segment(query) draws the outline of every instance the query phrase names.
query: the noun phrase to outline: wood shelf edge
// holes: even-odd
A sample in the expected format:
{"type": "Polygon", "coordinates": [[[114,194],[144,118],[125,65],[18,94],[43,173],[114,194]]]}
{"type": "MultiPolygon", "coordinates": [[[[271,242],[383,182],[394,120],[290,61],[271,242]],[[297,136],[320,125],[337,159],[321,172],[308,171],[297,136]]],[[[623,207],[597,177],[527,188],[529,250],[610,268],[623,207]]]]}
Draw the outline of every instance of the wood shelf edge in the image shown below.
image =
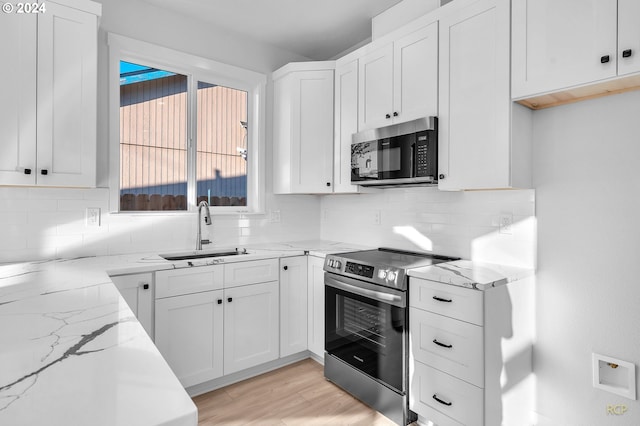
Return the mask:
{"type": "Polygon", "coordinates": [[[514,101],[533,110],[539,110],[572,103],[638,90],[640,89],[640,74],[634,74],[634,75],[595,83],[584,86],[575,87],[556,92],[516,100],[514,101]]]}

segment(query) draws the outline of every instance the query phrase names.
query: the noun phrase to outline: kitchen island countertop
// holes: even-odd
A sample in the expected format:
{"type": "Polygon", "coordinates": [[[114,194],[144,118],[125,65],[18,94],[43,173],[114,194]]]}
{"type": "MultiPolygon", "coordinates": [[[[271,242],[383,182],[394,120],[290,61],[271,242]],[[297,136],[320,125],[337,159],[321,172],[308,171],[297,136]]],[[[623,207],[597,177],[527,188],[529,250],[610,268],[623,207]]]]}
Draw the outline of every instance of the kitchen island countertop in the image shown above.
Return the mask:
{"type": "MultiPolygon", "coordinates": [[[[197,409],[110,279],[110,275],[190,267],[186,261],[169,262],[154,254],[129,254],[123,255],[49,260],[0,265],[0,424],[13,425],[47,424],[52,425],[86,424],[97,425],[197,425],[197,409]]],[[[307,254],[322,256],[328,253],[356,250],[361,247],[340,243],[319,240],[247,246],[249,254],[228,258],[194,260],[191,266],[307,254]]]]}

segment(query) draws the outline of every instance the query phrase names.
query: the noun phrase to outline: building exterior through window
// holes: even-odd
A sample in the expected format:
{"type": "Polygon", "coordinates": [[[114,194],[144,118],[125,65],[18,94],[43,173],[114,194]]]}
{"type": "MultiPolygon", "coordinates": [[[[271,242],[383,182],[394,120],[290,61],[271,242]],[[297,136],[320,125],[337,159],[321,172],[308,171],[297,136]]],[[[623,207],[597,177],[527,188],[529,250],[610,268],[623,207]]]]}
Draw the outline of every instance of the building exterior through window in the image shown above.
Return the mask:
{"type": "Polygon", "coordinates": [[[247,206],[247,158],[250,154],[247,142],[247,92],[206,82],[197,81],[195,93],[191,94],[189,90],[189,80],[187,76],[139,64],[120,61],[120,211],[188,210],[187,193],[189,176],[195,176],[196,196],[195,204],[205,199],[211,206],[247,206]],[[196,96],[194,144],[189,146],[190,96],[196,96]],[[189,167],[195,167],[195,174],[190,173],[189,167]]]}

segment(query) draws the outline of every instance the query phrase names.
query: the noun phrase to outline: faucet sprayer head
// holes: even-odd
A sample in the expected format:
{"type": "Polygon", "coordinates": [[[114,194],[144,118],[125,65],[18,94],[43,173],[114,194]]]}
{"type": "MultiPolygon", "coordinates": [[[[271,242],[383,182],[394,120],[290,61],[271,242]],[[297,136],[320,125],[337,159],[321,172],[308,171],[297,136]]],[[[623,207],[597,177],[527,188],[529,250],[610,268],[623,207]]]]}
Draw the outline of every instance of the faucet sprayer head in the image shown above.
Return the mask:
{"type": "Polygon", "coordinates": [[[201,201],[198,206],[199,215],[201,210],[204,206],[205,210],[205,216],[204,221],[206,225],[210,225],[212,224],[212,220],[210,215],[209,204],[205,201],[201,201]]]}

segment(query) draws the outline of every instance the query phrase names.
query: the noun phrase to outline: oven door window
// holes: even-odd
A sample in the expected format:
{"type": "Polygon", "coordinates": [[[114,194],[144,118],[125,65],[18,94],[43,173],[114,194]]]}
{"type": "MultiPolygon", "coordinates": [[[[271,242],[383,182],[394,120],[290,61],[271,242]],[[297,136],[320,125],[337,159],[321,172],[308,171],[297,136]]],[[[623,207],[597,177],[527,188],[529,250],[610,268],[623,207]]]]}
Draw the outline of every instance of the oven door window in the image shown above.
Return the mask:
{"type": "Polygon", "coordinates": [[[405,310],[391,305],[329,286],[325,286],[325,350],[329,353],[376,379],[399,391],[402,389],[402,376],[404,357],[402,339],[405,328],[405,310]]]}

